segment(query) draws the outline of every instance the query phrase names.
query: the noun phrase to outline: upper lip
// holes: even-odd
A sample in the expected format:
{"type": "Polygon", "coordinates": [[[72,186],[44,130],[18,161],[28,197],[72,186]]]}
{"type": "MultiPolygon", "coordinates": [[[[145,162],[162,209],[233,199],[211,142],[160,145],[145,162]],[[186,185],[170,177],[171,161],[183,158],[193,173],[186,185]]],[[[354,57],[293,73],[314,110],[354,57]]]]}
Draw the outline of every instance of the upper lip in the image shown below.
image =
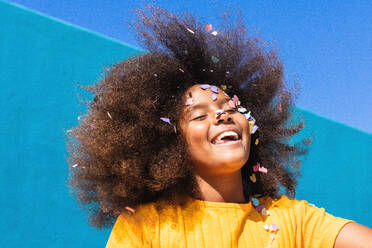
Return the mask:
{"type": "Polygon", "coordinates": [[[239,139],[241,139],[241,131],[238,129],[234,127],[229,127],[225,128],[221,130],[215,134],[213,136],[210,140],[211,144],[215,138],[216,139],[219,135],[223,133],[223,132],[232,131],[236,132],[238,135],[239,139]]]}

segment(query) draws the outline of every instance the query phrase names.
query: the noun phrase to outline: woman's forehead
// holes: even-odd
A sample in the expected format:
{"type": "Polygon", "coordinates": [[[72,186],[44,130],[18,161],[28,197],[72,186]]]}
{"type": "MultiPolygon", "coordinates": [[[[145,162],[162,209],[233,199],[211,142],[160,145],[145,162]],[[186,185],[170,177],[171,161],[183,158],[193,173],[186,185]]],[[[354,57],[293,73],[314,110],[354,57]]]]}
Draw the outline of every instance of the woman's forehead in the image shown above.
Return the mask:
{"type": "Polygon", "coordinates": [[[202,89],[200,84],[198,84],[191,86],[186,92],[186,98],[192,98],[194,104],[202,103],[219,104],[222,102],[226,102],[226,100],[231,100],[229,99],[231,98],[224,94],[224,92],[219,88],[217,88],[217,93],[209,88],[205,89],[202,89]]]}

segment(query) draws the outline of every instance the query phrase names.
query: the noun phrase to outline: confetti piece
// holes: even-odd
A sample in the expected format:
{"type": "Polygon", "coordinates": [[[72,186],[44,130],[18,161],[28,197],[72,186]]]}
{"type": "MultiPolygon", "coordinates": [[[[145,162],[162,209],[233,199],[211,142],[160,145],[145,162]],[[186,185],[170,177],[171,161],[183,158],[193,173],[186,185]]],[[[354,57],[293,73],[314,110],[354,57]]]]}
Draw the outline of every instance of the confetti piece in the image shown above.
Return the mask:
{"type": "Polygon", "coordinates": [[[224,72],[227,74],[230,74],[230,72],[228,71],[224,72]]]}
{"type": "Polygon", "coordinates": [[[68,130],[66,131],[67,133],[72,132],[72,130],[68,130]]]}
{"type": "Polygon", "coordinates": [[[204,69],[203,67],[202,71],[206,71],[205,67],[204,69]]]}
{"type": "Polygon", "coordinates": [[[259,143],[259,141],[258,137],[255,141],[255,142],[256,147],[259,143]]]}
{"type": "Polygon", "coordinates": [[[171,124],[170,119],[169,118],[161,117],[163,118],[159,118],[164,122],[165,122],[169,124],[171,124]]]}
{"type": "Polygon", "coordinates": [[[256,180],[256,175],[254,173],[249,177],[252,182],[255,183],[257,179],[256,180]]]}
{"type": "Polygon", "coordinates": [[[253,123],[253,125],[256,121],[254,117],[252,116],[250,116],[250,119],[253,123]]]}
{"type": "Polygon", "coordinates": [[[282,111],[282,107],[281,102],[278,106],[278,110],[280,114],[282,111]]]}
{"type": "Polygon", "coordinates": [[[214,85],[213,84],[210,88],[211,91],[217,94],[220,93],[218,91],[218,87],[214,85]]]}
{"type": "Polygon", "coordinates": [[[267,42],[265,42],[264,41],[263,46],[266,46],[267,44],[267,42]]]}
{"type": "Polygon", "coordinates": [[[108,111],[107,114],[112,121],[112,117],[108,111]]]}
{"type": "Polygon", "coordinates": [[[252,203],[254,206],[258,206],[259,204],[259,200],[256,198],[251,198],[252,203]]]}
{"type": "Polygon", "coordinates": [[[128,206],[126,206],[125,209],[133,213],[135,213],[135,210],[132,208],[128,206]]]}
{"type": "Polygon", "coordinates": [[[268,172],[267,168],[263,167],[261,167],[260,166],[259,171],[265,174],[268,172]]]}
{"type": "Polygon", "coordinates": [[[193,105],[194,101],[193,103],[193,98],[187,98],[186,102],[185,103],[186,107],[187,106],[193,105]]]}
{"type": "Polygon", "coordinates": [[[225,85],[221,85],[221,89],[225,91],[227,88],[227,86],[225,85]]]}
{"type": "Polygon", "coordinates": [[[210,24],[206,24],[205,27],[206,32],[208,32],[212,30],[212,25],[210,24]]]}
{"type": "Polygon", "coordinates": [[[219,61],[219,59],[217,57],[213,56],[212,55],[211,59],[213,63],[218,63],[219,61]]]}
{"type": "Polygon", "coordinates": [[[211,93],[212,99],[213,101],[217,100],[217,96],[213,93],[211,93]]]}
{"type": "Polygon", "coordinates": [[[247,113],[243,115],[247,118],[245,119],[249,119],[251,116],[251,112],[250,111],[247,113]]]}
{"type": "Polygon", "coordinates": [[[263,216],[267,216],[270,215],[270,212],[266,210],[268,209],[264,208],[260,211],[263,216]]]}
{"type": "Polygon", "coordinates": [[[196,33],[192,30],[188,28],[186,28],[187,30],[188,31],[193,34],[194,34],[196,33]]]}
{"type": "Polygon", "coordinates": [[[91,129],[95,129],[96,128],[94,124],[91,124],[90,127],[91,129]]]}
{"type": "Polygon", "coordinates": [[[257,211],[260,212],[264,209],[265,209],[265,206],[261,204],[262,205],[258,205],[256,208],[257,211]]]}
{"type": "Polygon", "coordinates": [[[243,107],[239,107],[241,108],[238,108],[238,111],[241,113],[247,112],[247,109],[243,107]]]}
{"type": "Polygon", "coordinates": [[[259,126],[253,125],[251,129],[251,134],[253,134],[257,131],[258,127],[259,126]]]}
{"type": "Polygon", "coordinates": [[[215,36],[219,33],[217,31],[215,31],[211,32],[211,34],[215,36]]]}
{"type": "Polygon", "coordinates": [[[79,164],[75,164],[71,166],[74,168],[78,166],[78,165],[79,164]]]}
{"type": "Polygon", "coordinates": [[[255,172],[259,171],[260,165],[261,164],[257,162],[257,164],[253,166],[253,172],[255,172]]]}
{"type": "Polygon", "coordinates": [[[184,72],[185,71],[181,68],[179,68],[179,72],[180,70],[183,74],[184,72]]]}
{"type": "Polygon", "coordinates": [[[203,84],[199,87],[202,88],[204,90],[208,89],[209,87],[210,89],[210,85],[208,84],[203,84]]]}
{"type": "Polygon", "coordinates": [[[269,230],[269,228],[268,224],[266,224],[262,227],[266,230],[269,230]]]}
{"type": "Polygon", "coordinates": [[[186,56],[188,53],[188,51],[186,50],[184,52],[186,56]]]}
{"type": "Polygon", "coordinates": [[[269,228],[269,229],[271,232],[275,232],[279,230],[279,227],[274,223],[272,223],[269,228]]]}
{"type": "Polygon", "coordinates": [[[212,70],[211,68],[210,72],[214,72],[213,68],[212,70]]]}
{"type": "Polygon", "coordinates": [[[236,108],[236,106],[234,102],[235,101],[230,100],[229,102],[229,106],[233,108],[236,108]]]}
{"type": "Polygon", "coordinates": [[[238,102],[239,104],[239,99],[237,95],[234,95],[232,99],[234,101],[235,105],[239,106],[239,105],[238,102]]]}
{"type": "Polygon", "coordinates": [[[152,74],[156,77],[158,77],[158,75],[156,73],[152,74]]]}

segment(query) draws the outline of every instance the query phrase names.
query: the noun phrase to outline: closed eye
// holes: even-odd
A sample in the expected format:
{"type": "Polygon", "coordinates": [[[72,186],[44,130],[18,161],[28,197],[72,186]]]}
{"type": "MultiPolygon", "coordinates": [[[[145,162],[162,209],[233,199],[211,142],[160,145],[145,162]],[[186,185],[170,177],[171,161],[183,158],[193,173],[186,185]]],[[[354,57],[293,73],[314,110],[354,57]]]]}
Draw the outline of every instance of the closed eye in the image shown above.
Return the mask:
{"type": "Polygon", "coordinates": [[[206,115],[203,115],[196,117],[192,119],[192,121],[195,120],[203,120],[208,116],[206,115]]]}
{"type": "Polygon", "coordinates": [[[236,113],[237,110],[235,109],[229,109],[224,112],[230,113],[228,114],[236,113]]]}

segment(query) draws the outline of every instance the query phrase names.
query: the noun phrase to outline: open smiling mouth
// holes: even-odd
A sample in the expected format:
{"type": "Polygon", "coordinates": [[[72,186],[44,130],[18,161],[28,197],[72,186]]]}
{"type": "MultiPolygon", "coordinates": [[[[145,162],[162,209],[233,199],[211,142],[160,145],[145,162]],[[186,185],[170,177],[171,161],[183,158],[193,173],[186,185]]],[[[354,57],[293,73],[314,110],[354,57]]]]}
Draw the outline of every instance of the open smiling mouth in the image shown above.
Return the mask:
{"type": "Polygon", "coordinates": [[[228,144],[232,144],[237,143],[241,141],[241,137],[240,136],[237,132],[233,131],[227,131],[223,132],[214,138],[212,139],[211,143],[214,145],[228,144]]]}

